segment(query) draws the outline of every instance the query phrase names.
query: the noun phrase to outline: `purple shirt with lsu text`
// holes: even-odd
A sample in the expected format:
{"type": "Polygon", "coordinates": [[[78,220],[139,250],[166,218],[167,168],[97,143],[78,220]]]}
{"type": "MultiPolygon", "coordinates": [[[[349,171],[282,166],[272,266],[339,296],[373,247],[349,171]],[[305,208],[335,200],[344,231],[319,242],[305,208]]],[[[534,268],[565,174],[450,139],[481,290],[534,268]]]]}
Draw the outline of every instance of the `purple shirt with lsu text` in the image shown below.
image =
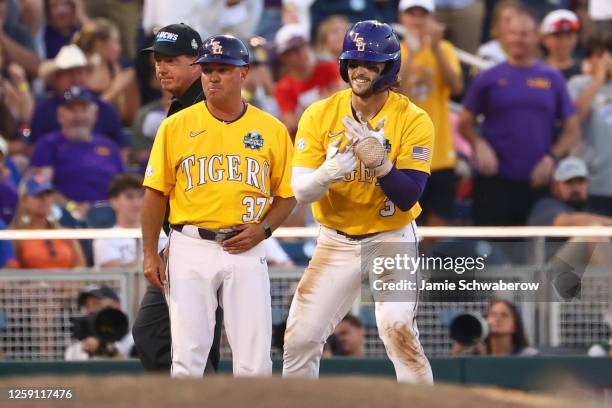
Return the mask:
{"type": "Polygon", "coordinates": [[[476,116],[482,114],[484,118],[481,133],[495,151],[498,159],[498,175],[507,179],[518,181],[528,181],[535,165],[552,147],[554,136],[553,132],[555,121],[569,118],[576,111],[566,88],[565,80],[557,70],[539,61],[528,67],[517,67],[504,62],[479,74],[469,88],[463,101],[464,107],[476,116]]]}
{"type": "Polygon", "coordinates": [[[94,202],[108,199],[108,188],[111,180],[115,175],[124,171],[119,148],[116,143],[105,137],[94,134],[93,139],[89,142],[81,142],[68,140],[61,131],[44,135],[36,144],[31,161],[31,167],[52,167],[54,172],[53,183],[57,190],[71,200],[79,202],[94,202]]]}

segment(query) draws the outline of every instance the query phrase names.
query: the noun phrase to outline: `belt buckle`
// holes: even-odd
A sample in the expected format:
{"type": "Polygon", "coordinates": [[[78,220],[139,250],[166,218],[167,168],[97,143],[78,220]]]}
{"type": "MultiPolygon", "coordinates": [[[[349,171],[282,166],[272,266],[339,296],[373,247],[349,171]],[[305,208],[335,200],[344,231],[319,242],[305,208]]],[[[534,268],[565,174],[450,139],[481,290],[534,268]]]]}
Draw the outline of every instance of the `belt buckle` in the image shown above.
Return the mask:
{"type": "Polygon", "coordinates": [[[218,243],[220,244],[225,240],[235,235],[236,235],[234,230],[232,229],[221,229],[217,232],[215,232],[215,236],[214,240],[218,243]]]}

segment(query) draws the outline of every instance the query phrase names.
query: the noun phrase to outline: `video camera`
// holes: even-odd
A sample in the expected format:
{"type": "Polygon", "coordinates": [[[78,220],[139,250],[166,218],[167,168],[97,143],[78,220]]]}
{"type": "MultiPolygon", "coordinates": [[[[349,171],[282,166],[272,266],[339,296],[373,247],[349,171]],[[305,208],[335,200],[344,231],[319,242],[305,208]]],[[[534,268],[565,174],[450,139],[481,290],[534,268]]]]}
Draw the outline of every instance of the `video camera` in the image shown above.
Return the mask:
{"type": "Polygon", "coordinates": [[[489,327],[485,319],[478,315],[471,313],[461,313],[453,318],[450,323],[450,337],[463,346],[472,346],[484,340],[489,335],[489,327]]]}
{"type": "Polygon", "coordinates": [[[112,357],[117,354],[117,351],[111,344],[120,340],[128,333],[128,316],[120,310],[111,307],[107,307],[95,313],[85,316],[70,318],[72,324],[71,331],[72,337],[80,341],[88,337],[94,337],[98,339],[100,343],[98,350],[93,355],[112,357]]]}

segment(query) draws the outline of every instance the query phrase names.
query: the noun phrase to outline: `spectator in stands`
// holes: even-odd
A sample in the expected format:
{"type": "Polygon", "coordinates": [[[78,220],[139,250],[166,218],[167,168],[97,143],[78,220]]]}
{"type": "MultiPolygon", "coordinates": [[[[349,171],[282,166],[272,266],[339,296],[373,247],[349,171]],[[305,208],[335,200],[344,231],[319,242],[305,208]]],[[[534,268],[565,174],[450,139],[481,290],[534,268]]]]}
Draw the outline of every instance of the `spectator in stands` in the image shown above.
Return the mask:
{"type": "MultiPolygon", "coordinates": [[[[66,89],[74,86],[83,87],[87,81],[90,71],[86,57],[77,45],[71,44],[61,48],[54,60],[45,61],[41,66],[41,76],[51,90],[50,94],[37,100],[31,124],[31,134],[28,141],[33,145],[44,135],[60,129],[57,112],[58,108],[64,101],[63,94],[66,89]]],[[[100,134],[112,140],[123,148],[127,147],[129,142],[123,132],[121,122],[116,110],[112,105],[94,96],[93,100],[97,107],[98,114],[94,129],[96,133],[100,134]]],[[[127,158],[127,150],[124,150],[124,157],[127,158]]]]}
{"type": "Polygon", "coordinates": [[[63,101],[57,112],[57,119],[61,127],[59,131],[45,135],[36,144],[30,166],[40,169],[52,180],[59,194],[59,203],[70,211],[72,206],[75,219],[82,220],[90,203],[108,199],[108,189],[111,179],[117,174],[123,172],[123,166],[118,146],[112,140],[95,132],[94,127],[98,112],[94,97],[89,91],[78,87],[71,87],[63,93],[63,101]]]}
{"type": "Polygon", "coordinates": [[[589,14],[589,18],[593,21],[594,25],[594,34],[607,34],[609,35],[612,31],[612,3],[608,0],[588,0],[589,14]]]}
{"type": "Polygon", "coordinates": [[[18,199],[16,187],[11,177],[10,170],[5,165],[5,161],[8,156],[8,145],[4,138],[0,137],[0,221],[3,221],[6,226],[12,221],[17,204],[18,199]]]}
{"type": "Polygon", "coordinates": [[[267,49],[267,41],[262,37],[257,36],[251,38],[249,41],[251,62],[250,65],[249,73],[243,85],[243,96],[246,101],[273,115],[278,117],[278,106],[274,97],[276,86],[269,64],[269,57],[267,49]]]}
{"type": "Polygon", "coordinates": [[[309,37],[304,27],[297,24],[289,24],[282,27],[276,34],[275,41],[276,51],[279,56],[283,75],[277,84],[275,97],[279,106],[281,120],[289,130],[290,134],[294,137],[301,114],[310,104],[330,95],[345,86],[340,77],[337,62],[316,62],[309,41],[309,37]]]}
{"type": "Polygon", "coordinates": [[[7,0],[0,0],[0,48],[4,49],[5,55],[9,62],[14,62],[23,67],[28,75],[33,76],[37,75],[40,62],[39,58],[35,50],[35,45],[31,35],[17,20],[8,18],[7,11],[7,0]]]}
{"type": "Polygon", "coordinates": [[[536,59],[538,38],[536,20],[530,15],[524,12],[511,19],[508,35],[508,61],[479,74],[472,83],[463,102],[464,108],[460,115],[459,128],[464,137],[470,142],[474,150],[475,164],[478,173],[474,179],[472,215],[476,225],[524,225],[534,202],[544,187],[548,185],[554,170],[555,162],[567,154],[579,141],[580,131],[572,102],[567,92],[565,81],[559,72],[536,59]],[[552,131],[555,121],[561,121],[561,133],[555,138],[552,131]],[[479,114],[484,116],[482,128],[477,131],[476,118],[479,114]]]}
{"type": "MultiPolygon", "coordinates": [[[[50,181],[42,174],[35,174],[27,177],[23,180],[19,190],[19,201],[15,216],[11,225],[10,229],[56,229],[60,226],[53,211],[53,198],[54,188],[50,181]]],[[[14,241],[19,267],[36,269],[51,268],[72,268],[85,266],[85,259],[80,246],[76,240],[45,239],[26,240],[14,241]]]]}
{"type": "MultiPolygon", "coordinates": [[[[129,62],[133,60],[136,54],[136,49],[142,9],[142,2],[138,0],[76,0],[84,4],[84,14],[92,18],[104,18],[110,20],[118,29],[121,34],[120,39],[122,52],[124,61],[129,62]]],[[[177,7],[176,3],[170,2],[170,7],[177,9],[183,8],[184,3],[181,3],[181,7],[177,7]]]]}
{"type": "Polygon", "coordinates": [[[456,55],[452,44],[442,39],[443,27],[435,21],[433,16],[434,8],[434,0],[402,0],[399,4],[399,19],[406,31],[402,45],[402,66],[400,70],[400,91],[410,97],[412,101],[427,112],[432,120],[436,132],[431,168],[432,172],[420,202],[423,209],[422,219],[426,225],[439,226],[448,224],[452,216],[456,187],[456,177],[454,171],[456,155],[451,132],[449,104],[451,95],[456,96],[462,93],[463,87],[460,63],[456,55]]]}
{"type": "Polygon", "coordinates": [[[587,41],[586,48],[585,75],[573,77],[568,84],[569,91],[576,105],[577,113],[583,129],[583,144],[586,148],[586,158],[590,175],[589,179],[590,183],[589,189],[591,206],[600,213],[612,216],[612,153],[612,144],[609,137],[612,133],[612,39],[601,36],[594,36],[587,41]]]}
{"type": "MultiPolygon", "coordinates": [[[[0,268],[15,268],[19,266],[13,245],[13,244],[10,240],[0,240],[0,268]]],[[[8,227],[1,218],[0,221],[0,231],[4,230],[8,227]]]]}
{"type": "Polygon", "coordinates": [[[447,33],[446,38],[459,48],[470,53],[475,53],[481,42],[482,28],[483,20],[485,12],[485,0],[435,0],[436,12],[435,18],[446,26],[447,33]]]}
{"type": "MultiPolygon", "coordinates": [[[[141,107],[137,113],[132,125],[132,140],[131,157],[130,161],[141,164],[145,166],[149,156],[152,145],[161,122],[165,119],[171,103],[172,94],[168,91],[162,90],[162,97],[152,101],[141,107]]],[[[144,167],[143,168],[141,174],[144,174],[144,167]]]]}
{"type": "Polygon", "coordinates": [[[335,351],[333,355],[338,355],[350,357],[365,357],[365,351],[366,333],[363,324],[360,319],[348,313],[335,328],[334,333],[340,345],[340,350],[335,351]]]}
{"type": "Polygon", "coordinates": [[[520,0],[499,0],[495,5],[493,12],[491,31],[492,40],[481,45],[477,51],[477,55],[482,58],[495,64],[501,63],[506,61],[506,53],[507,47],[506,40],[510,22],[517,14],[523,10],[523,6],[520,0]]]}
{"type": "Polygon", "coordinates": [[[336,61],[342,52],[343,43],[344,37],[350,25],[350,23],[347,16],[334,14],[326,18],[318,25],[316,33],[316,42],[315,46],[316,56],[319,61],[336,61]]]}
{"type": "MultiPolygon", "coordinates": [[[[65,360],[70,361],[82,361],[102,358],[125,359],[132,356],[132,351],[134,344],[132,335],[128,333],[119,341],[114,343],[106,344],[99,338],[94,335],[89,335],[82,340],[73,342],[65,351],[65,360]]],[[[115,291],[106,285],[100,286],[89,287],[79,294],[77,299],[77,303],[82,314],[89,317],[107,308],[121,310],[120,300],[115,291]]]]}
{"type": "Polygon", "coordinates": [[[469,353],[475,351],[477,355],[495,356],[514,355],[531,356],[538,353],[537,349],[529,346],[523,323],[522,318],[516,306],[509,301],[499,299],[491,301],[486,315],[486,319],[489,329],[489,335],[481,342],[472,347],[467,347],[459,343],[454,343],[450,354],[456,356],[469,353]]]}
{"type": "Polygon", "coordinates": [[[73,35],[78,31],[81,25],[89,19],[83,14],[77,6],[80,4],[80,0],[45,0],[44,4],[46,20],[43,32],[42,57],[49,59],[54,58],[62,47],[71,43],[73,35]]]}
{"type": "Polygon", "coordinates": [[[529,217],[528,224],[533,225],[566,226],[578,226],[599,225],[612,226],[612,217],[604,216],[598,214],[588,207],[589,176],[586,164],[583,160],[575,157],[569,157],[560,161],[554,173],[552,185],[552,197],[543,198],[536,202],[529,217]]]}
{"type": "MultiPolygon", "coordinates": [[[[142,186],[142,181],[139,177],[129,174],[121,174],[112,179],[109,189],[109,202],[115,214],[115,228],[140,228],[140,221],[144,190],[142,186]]],[[[142,262],[139,243],[137,239],[127,238],[123,239],[97,239],[93,241],[93,248],[94,266],[102,268],[127,267],[135,267],[140,266],[142,262]]],[[[160,238],[159,250],[163,249],[167,240],[160,238]]]]}
{"type": "Polygon", "coordinates": [[[114,24],[104,18],[97,18],[84,25],[74,38],[74,42],[85,53],[92,71],[86,78],[85,87],[99,96],[101,100],[113,104],[118,111],[124,123],[131,123],[140,105],[138,86],[136,80],[134,67],[122,67],[120,63],[121,53],[120,33],[114,24]]]}
{"type": "Polygon", "coordinates": [[[553,11],[546,16],[541,24],[540,30],[542,37],[542,43],[547,51],[547,57],[545,61],[547,64],[558,69],[563,75],[567,81],[573,76],[581,73],[581,63],[573,58],[573,54],[576,47],[580,28],[580,23],[576,14],[569,10],[560,10],[553,11]]]}
{"type": "MultiPolygon", "coordinates": [[[[5,58],[4,53],[4,47],[0,42],[0,101],[6,111],[11,117],[6,119],[11,122],[16,127],[29,123],[32,117],[34,106],[34,99],[31,93],[25,70],[20,65],[5,58]]],[[[16,132],[15,128],[12,132],[16,132]]]]}

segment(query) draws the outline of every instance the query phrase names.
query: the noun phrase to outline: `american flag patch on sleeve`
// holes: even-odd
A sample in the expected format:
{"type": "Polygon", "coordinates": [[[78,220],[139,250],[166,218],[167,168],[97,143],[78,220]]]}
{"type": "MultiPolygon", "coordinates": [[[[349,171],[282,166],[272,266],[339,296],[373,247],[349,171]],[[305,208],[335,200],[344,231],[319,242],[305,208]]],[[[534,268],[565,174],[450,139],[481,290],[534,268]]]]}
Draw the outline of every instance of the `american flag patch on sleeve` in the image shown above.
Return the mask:
{"type": "Polygon", "coordinates": [[[425,161],[429,161],[430,159],[431,153],[431,149],[426,147],[418,146],[413,146],[412,149],[412,159],[417,160],[425,161]]]}

